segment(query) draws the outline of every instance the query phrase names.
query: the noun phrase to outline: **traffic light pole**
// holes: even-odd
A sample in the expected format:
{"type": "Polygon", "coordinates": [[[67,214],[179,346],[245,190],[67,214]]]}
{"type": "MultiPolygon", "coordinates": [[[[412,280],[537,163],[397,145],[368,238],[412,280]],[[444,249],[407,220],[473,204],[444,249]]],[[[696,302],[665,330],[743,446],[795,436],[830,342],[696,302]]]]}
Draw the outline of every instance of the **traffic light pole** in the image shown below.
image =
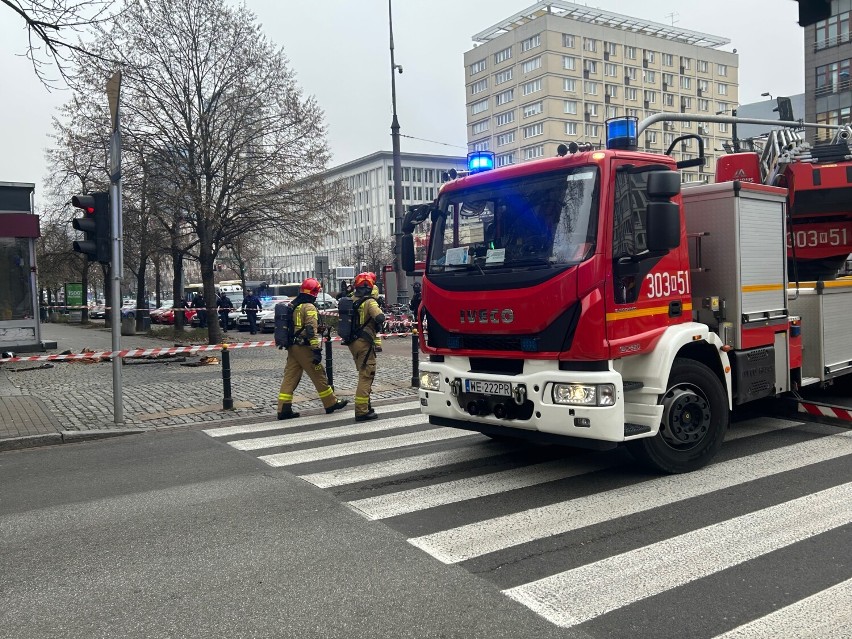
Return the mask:
{"type": "MultiPolygon", "coordinates": [[[[120,340],[121,314],[121,283],[123,259],[122,240],[123,234],[121,208],[121,139],[119,127],[119,98],[121,75],[120,71],[114,74],[107,83],[107,93],[112,119],[112,130],[110,140],[110,198],[112,222],[112,257],[110,270],[112,303],[111,313],[112,335],[112,349],[115,353],[121,350],[120,340]]],[[[113,379],[114,424],[123,424],[122,357],[112,356],[113,379]]]]}

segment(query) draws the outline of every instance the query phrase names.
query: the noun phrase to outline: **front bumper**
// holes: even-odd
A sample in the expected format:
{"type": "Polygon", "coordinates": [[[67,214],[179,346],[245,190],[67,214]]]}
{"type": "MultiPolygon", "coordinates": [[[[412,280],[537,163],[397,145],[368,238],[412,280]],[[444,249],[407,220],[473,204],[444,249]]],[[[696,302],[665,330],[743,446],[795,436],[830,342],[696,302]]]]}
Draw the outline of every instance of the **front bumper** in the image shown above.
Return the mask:
{"type": "Polygon", "coordinates": [[[422,362],[419,367],[421,372],[434,372],[440,375],[439,390],[418,390],[423,414],[437,417],[436,423],[448,424],[445,420],[467,423],[474,430],[489,430],[477,428],[476,424],[565,437],[612,442],[625,441],[624,391],[621,375],[610,366],[608,371],[576,371],[560,370],[557,361],[528,360],[524,364],[524,373],[516,375],[470,372],[469,358],[447,356],[443,362],[422,362]],[[614,406],[588,406],[556,404],[551,397],[554,383],[613,384],[616,390],[614,406]],[[524,391],[512,397],[465,393],[459,380],[473,379],[491,382],[510,382],[514,390],[523,387],[524,391]]]}

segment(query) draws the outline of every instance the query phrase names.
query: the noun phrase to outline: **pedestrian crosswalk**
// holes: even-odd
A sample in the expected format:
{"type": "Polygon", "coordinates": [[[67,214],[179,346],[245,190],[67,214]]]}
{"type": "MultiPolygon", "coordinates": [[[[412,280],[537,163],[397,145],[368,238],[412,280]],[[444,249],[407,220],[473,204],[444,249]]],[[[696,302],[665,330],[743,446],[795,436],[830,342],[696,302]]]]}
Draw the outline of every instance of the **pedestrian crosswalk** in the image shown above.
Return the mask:
{"type": "Polygon", "coordinates": [[[717,463],[687,475],[661,476],[644,472],[620,449],[603,453],[518,442],[494,441],[474,432],[432,426],[420,413],[417,401],[382,408],[382,420],[356,425],[350,415],[305,417],[296,420],[207,429],[207,435],[328,491],[365,519],[381,521],[404,535],[410,544],[446,564],[455,564],[491,582],[509,598],[563,628],[578,627],[592,636],[643,636],[642,625],[656,636],[733,637],[827,636],[852,638],[852,552],[852,432],[834,426],[760,417],[733,424],[717,463]]]}

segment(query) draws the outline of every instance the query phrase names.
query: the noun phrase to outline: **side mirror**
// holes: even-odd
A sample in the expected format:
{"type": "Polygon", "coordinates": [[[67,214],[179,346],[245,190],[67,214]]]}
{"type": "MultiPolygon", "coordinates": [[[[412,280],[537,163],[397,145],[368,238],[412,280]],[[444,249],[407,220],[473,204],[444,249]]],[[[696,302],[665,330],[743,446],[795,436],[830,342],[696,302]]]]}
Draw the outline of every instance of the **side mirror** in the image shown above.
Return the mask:
{"type": "Polygon", "coordinates": [[[415,252],[413,235],[409,232],[404,234],[401,238],[401,265],[404,271],[409,272],[413,272],[415,269],[415,252]]]}
{"type": "Polygon", "coordinates": [[[430,204],[423,204],[421,205],[417,205],[409,206],[407,211],[403,219],[402,230],[403,234],[410,234],[414,231],[415,227],[421,223],[429,217],[433,210],[433,206],[430,204]]]}
{"type": "Polygon", "coordinates": [[[647,247],[650,252],[667,251],[676,248],[680,245],[680,209],[678,205],[669,201],[664,202],[650,202],[647,206],[646,219],[647,247]]]}
{"type": "Polygon", "coordinates": [[[666,171],[653,171],[648,174],[647,187],[647,192],[650,199],[669,199],[677,195],[681,192],[681,184],[680,175],[675,171],[664,170],[666,171]]]}

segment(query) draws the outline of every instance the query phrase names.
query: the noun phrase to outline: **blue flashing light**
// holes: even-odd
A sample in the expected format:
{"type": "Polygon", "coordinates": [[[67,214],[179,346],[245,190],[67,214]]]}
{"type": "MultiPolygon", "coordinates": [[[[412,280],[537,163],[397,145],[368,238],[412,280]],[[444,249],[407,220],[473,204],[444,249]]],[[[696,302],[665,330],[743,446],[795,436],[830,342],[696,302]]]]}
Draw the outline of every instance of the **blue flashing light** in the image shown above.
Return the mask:
{"type": "Polygon", "coordinates": [[[468,154],[468,168],[471,173],[479,172],[494,169],[494,153],[483,151],[476,151],[468,154]]]}
{"type": "Polygon", "coordinates": [[[633,116],[625,116],[627,117],[611,118],[605,121],[606,129],[606,145],[607,149],[633,149],[637,147],[638,137],[637,133],[638,125],[638,118],[633,116]]]}
{"type": "Polygon", "coordinates": [[[539,351],[539,338],[523,337],[521,340],[521,350],[525,352],[535,352],[539,351]]]}
{"type": "Polygon", "coordinates": [[[461,336],[454,336],[452,335],[447,337],[447,344],[448,348],[453,349],[461,349],[463,344],[461,336]]]}

